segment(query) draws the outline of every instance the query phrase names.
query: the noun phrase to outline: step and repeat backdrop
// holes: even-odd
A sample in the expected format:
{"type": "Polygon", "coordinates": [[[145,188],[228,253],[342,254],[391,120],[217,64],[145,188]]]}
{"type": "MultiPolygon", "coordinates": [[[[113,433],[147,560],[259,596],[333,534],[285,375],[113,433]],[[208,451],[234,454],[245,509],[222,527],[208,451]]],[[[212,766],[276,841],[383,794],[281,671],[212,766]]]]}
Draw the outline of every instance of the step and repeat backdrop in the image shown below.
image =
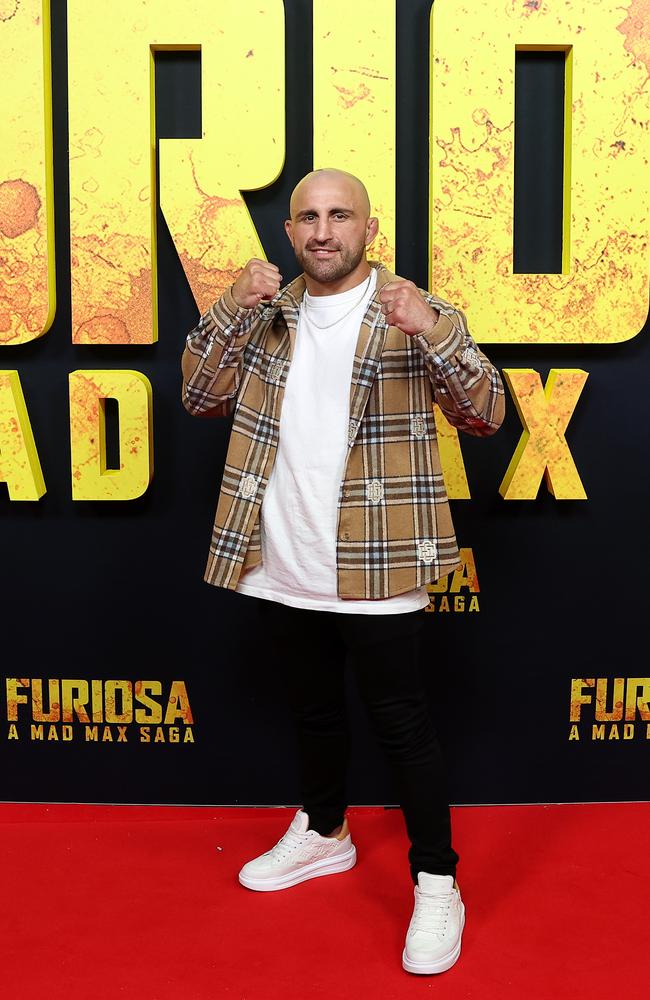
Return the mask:
{"type": "MultiPolygon", "coordinates": [[[[180,361],[187,334],[251,256],[266,256],[289,281],[298,272],[283,226],[293,185],[314,166],[339,166],[365,180],[381,231],[369,255],[463,309],[474,337],[503,373],[508,398],[505,425],[488,440],[457,434],[436,411],[445,477],[463,560],[463,568],[431,585],[420,661],[447,758],[452,802],[477,803],[646,799],[650,728],[650,669],[647,664],[648,462],[648,191],[650,139],[648,12],[645,0],[615,2],[420,0],[198,0],[187,6],[168,1],[0,0],[0,544],[1,548],[0,799],[12,801],[292,804],[299,801],[295,744],[283,688],[283,664],[272,657],[252,599],[204,583],[203,576],[231,420],[193,418],[182,408],[180,361]]],[[[393,784],[351,680],[348,691],[354,751],[349,784],[350,803],[395,803],[393,784]]]]}

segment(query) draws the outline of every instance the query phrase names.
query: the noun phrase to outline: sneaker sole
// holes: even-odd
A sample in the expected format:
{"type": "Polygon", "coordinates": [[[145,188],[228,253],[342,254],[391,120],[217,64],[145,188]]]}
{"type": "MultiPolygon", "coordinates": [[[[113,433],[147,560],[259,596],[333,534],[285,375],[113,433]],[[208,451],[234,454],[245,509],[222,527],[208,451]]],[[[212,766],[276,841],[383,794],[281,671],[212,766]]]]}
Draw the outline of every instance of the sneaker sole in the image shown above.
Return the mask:
{"type": "Polygon", "coordinates": [[[461,934],[457,943],[452,951],[434,962],[418,962],[408,958],[405,946],[402,957],[402,965],[405,970],[414,974],[435,974],[444,972],[453,966],[460,956],[462,939],[462,934],[465,923],[465,911],[463,905],[461,925],[461,934]]]}
{"type": "Polygon", "coordinates": [[[304,881],[314,878],[347,871],[356,864],[356,849],[353,844],[348,851],[341,855],[311,863],[298,870],[277,878],[255,878],[239,873],[239,882],[247,888],[257,891],[275,891],[287,888],[304,881]]]}

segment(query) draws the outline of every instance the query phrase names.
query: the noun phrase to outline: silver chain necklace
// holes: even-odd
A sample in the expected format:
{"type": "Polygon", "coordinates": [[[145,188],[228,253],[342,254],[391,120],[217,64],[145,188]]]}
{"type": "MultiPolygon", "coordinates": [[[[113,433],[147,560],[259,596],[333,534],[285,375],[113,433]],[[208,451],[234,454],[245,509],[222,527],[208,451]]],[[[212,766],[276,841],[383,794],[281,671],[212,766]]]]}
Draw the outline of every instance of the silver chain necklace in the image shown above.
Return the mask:
{"type": "Polygon", "coordinates": [[[303,299],[303,307],[310,322],[317,328],[322,330],[330,328],[346,319],[358,306],[362,301],[365,296],[369,286],[372,275],[372,270],[366,280],[364,289],[360,297],[348,311],[330,323],[324,325],[315,322],[312,317],[308,315],[307,308],[307,304],[303,299]]]}

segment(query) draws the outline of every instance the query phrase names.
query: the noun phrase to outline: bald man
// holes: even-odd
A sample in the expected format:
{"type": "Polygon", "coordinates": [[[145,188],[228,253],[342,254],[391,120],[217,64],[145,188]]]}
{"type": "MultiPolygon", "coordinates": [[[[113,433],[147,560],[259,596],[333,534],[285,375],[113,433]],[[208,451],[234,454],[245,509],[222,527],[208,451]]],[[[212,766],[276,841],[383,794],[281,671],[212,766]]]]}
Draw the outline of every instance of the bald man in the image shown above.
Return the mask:
{"type": "Polygon", "coordinates": [[[463,312],[366,258],[379,226],[363,182],[344,170],[322,169],[310,173],[294,187],[285,229],[303,273],[285,287],[277,265],[254,258],[188,335],[182,361],[184,407],[195,416],[235,414],[204,580],[252,598],[275,654],[272,669],[285,690],[296,727],[302,802],[288,829],[271,849],[243,865],[238,881],[251,890],[278,891],[309,879],[347,871],[357,862],[348,822],[346,781],[350,747],[344,687],[346,663],[351,668],[373,730],[393,770],[410,845],[408,855],[415,902],[401,959],[405,971],[428,975],[446,970],[459,958],[465,911],[459,892],[441,750],[430,717],[419,666],[419,639],[428,600],[427,584],[461,565],[441,468],[433,415],[434,400],[453,425],[474,435],[491,435],[503,421],[504,393],[499,374],[471,337],[463,312]]]}

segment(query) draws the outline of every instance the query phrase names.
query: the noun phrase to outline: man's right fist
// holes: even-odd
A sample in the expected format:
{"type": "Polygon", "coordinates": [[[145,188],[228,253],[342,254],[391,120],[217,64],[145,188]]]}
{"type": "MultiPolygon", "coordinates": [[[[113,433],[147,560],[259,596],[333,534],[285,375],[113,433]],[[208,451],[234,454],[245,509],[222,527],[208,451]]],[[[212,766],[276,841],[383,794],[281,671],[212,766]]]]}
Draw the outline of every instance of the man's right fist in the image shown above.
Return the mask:
{"type": "Polygon", "coordinates": [[[266,261],[253,258],[246,265],[232,287],[232,294],[238,306],[246,308],[254,308],[263,300],[272,299],[279,289],[282,277],[277,266],[266,261]]]}

